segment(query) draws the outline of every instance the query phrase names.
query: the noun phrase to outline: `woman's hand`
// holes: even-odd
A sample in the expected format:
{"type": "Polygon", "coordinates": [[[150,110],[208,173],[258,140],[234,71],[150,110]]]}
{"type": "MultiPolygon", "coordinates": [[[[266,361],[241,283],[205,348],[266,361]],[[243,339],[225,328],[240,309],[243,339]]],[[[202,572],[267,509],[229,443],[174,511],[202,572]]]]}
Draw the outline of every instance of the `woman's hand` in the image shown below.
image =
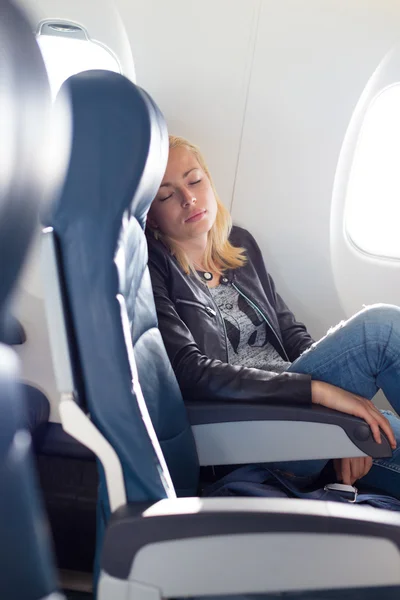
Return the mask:
{"type": "Polygon", "coordinates": [[[333,464],[338,481],[348,485],[352,485],[359,479],[366,475],[371,469],[373,462],[372,458],[368,456],[364,457],[334,459],[333,464]]]}
{"type": "Polygon", "coordinates": [[[312,402],[342,412],[353,415],[365,420],[370,427],[374,438],[377,443],[381,444],[381,437],[380,428],[384,431],[391,445],[392,449],[396,449],[396,442],[394,434],[389,422],[386,418],[374,405],[371,401],[343,389],[321,381],[312,381],[312,402]]]}

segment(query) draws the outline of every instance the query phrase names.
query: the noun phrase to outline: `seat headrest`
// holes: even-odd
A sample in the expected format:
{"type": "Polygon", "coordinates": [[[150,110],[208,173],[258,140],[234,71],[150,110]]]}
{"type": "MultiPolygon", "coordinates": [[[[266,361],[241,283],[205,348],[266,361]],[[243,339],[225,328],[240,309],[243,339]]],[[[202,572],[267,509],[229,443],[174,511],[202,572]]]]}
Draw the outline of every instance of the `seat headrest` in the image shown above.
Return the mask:
{"type": "Polygon", "coordinates": [[[0,57],[0,179],[0,313],[2,312],[21,268],[37,223],[39,206],[46,183],[46,174],[45,153],[41,151],[41,146],[44,142],[49,123],[51,104],[50,92],[45,68],[39,48],[29,25],[22,13],[10,2],[3,0],[0,6],[0,38],[1,42],[0,57]]]}
{"type": "Polygon", "coordinates": [[[99,241],[105,238],[101,235],[105,229],[113,231],[112,244],[116,240],[120,230],[122,217],[126,211],[134,215],[144,229],[148,210],[161,182],[165,170],[168,154],[168,135],[162,114],[147,93],[123,76],[114,72],[95,70],[73,75],[63,85],[60,92],[69,94],[73,125],[72,144],[70,164],[61,199],[48,219],[48,225],[57,222],[57,227],[80,226],[84,221],[99,241]]]}

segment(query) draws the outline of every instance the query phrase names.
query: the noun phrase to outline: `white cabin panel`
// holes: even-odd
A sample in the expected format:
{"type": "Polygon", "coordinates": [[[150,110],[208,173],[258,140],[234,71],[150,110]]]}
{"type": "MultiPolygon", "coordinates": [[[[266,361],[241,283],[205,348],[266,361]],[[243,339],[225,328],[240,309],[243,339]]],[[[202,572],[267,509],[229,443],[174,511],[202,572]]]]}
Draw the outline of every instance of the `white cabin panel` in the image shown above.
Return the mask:
{"type": "MultiPolygon", "coordinates": [[[[387,1],[335,0],[299,2],[292,0],[264,0],[259,25],[248,99],[233,205],[233,219],[248,228],[259,242],[270,270],[283,297],[298,317],[305,322],[314,338],[320,338],[330,326],[363,306],[359,295],[350,312],[338,293],[333,272],[330,239],[331,213],[334,183],[339,155],[353,111],[367,82],[384,56],[400,37],[400,4],[387,1]]],[[[357,288],[357,275],[346,282],[349,295],[357,288]]],[[[381,301],[390,301],[382,288],[381,301]]]]}
{"type": "Polygon", "coordinates": [[[260,4],[259,0],[203,0],[199,2],[184,0],[116,0],[129,37],[136,65],[137,83],[145,88],[156,101],[166,118],[170,133],[183,136],[200,146],[206,158],[222,201],[229,207],[231,201],[235,178],[245,103],[254,44],[254,40],[260,4]]]}

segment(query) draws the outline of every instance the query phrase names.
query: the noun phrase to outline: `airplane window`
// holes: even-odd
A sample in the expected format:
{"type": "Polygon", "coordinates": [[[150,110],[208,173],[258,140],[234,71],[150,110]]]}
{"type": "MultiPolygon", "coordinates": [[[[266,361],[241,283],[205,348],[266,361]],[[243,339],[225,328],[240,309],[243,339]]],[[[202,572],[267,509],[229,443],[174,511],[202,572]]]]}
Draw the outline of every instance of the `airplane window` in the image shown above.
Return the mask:
{"type": "Polygon", "coordinates": [[[64,81],[72,75],[86,70],[99,69],[121,72],[120,66],[114,55],[103,46],[90,40],[85,31],[75,26],[62,24],[46,24],[46,28],[36,37],[45,63],[50,83],[53,99],[64,81]],[[52,32],[47,35],[47,31],[52,32]]]}
{"type": "Polygon", "coordinates": [[[359,249],[369,254],[381,257],[400,259],[400,237],[399,233],[400,213],[400,171],[399,167],[400,145],[400,82],[387,87],[375,98],[366,112],[357,143],[348,184],[345,211],[345,225],[348,236],[359,249]]]}

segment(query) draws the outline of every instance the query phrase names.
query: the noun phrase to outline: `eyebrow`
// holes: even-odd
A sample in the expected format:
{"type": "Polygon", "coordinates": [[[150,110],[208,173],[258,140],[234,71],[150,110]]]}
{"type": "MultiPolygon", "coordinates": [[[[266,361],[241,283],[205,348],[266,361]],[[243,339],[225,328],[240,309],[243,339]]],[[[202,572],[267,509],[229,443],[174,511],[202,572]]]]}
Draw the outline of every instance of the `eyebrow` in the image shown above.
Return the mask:
{"type": "MultiPolygon", "coordinates": [[[[198,167],[194,167],[192,168],[183,174],[183,178],[187,177],[188,174],[194,170],[196,170],[200,168],[198,167]]],[[[166,182],[162,184],[161,183],[160,188],[172,185],[171,183],[167,182],[166,182]]]]}

